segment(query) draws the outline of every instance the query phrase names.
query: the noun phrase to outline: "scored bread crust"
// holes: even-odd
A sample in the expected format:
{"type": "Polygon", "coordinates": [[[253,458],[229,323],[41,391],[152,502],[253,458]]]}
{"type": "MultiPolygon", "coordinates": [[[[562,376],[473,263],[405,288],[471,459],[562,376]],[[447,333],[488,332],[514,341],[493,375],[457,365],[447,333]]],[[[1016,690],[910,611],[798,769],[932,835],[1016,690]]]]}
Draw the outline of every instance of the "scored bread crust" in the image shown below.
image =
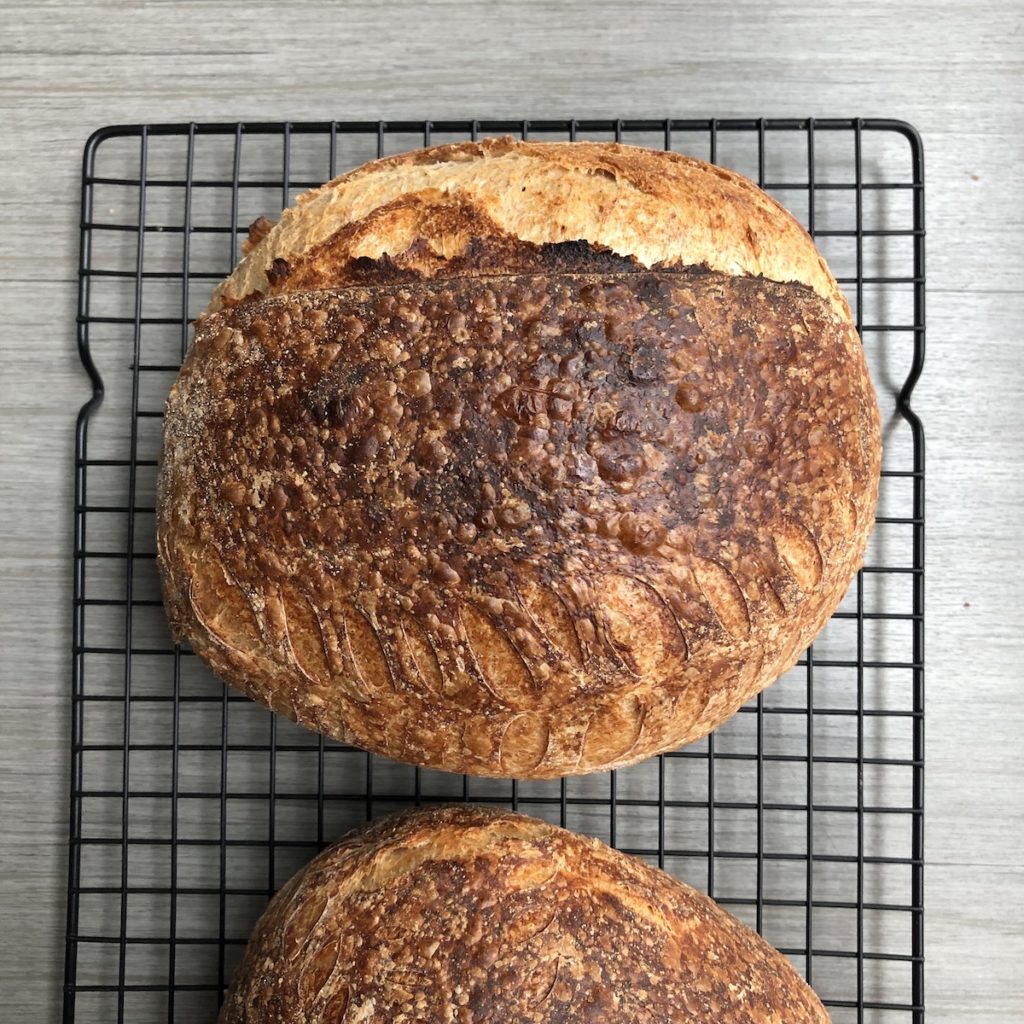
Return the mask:
{"type": "MultiPolygon", "coordinates": [[[[859,340],[831,276],[798,284],[786,274],[823,266],[808,237],[767,197],[691,160],[681,178],[740,192],[687,202],[723,253],[756,236],[761,252],[787,253],[781,281],[712,269],[710,249],[696,265],[676,260],[668,249],[615,255],[597,237],[548,245],[509,235],[461,188],[417,221],[423,235],[402,235],[374,260],[351,242],[377,211],[346,224],[329,205],[318,212],[335,234],[314,230],[311,199],[257,242],[235,279],[270,259],[266,296],[231,285],[232,301],[199,319],[195,340],[168,401],[159,488],[157,553],[172,630],[228,682],[282,714],[343,741],[420,765],[473,774],[546,778],[625,765],[704,736],[793,664],[837,606],[863,558],[877,497],[880,454],[878,411],[859,340]],[[436,243],[460,229],[467,239],[441,252],[436,243]]],[[[623,190],[639,212],[682,159],[655,152],[583,144],[529,160],[558,168],[580,191],[578,164],[626,166],[633,179],[623,190]]],[[[499,140],[383,161],[397,173],[406,168],[477,168],[473,182],[495,182],[487,162],[519,155],[522,146],[499,140]]],[[[518,192],[519,228],[551,216],[545,193],[518,192]]],[[[423,211],[423,193],[394,199],[387,189],[382,223],[393,230],[398,206],[423,211]]],[[[594,232],[627,215],[590,216],[594,232]]],[[[338,181],[374,179],[379,163],[338,181]]]]}
{"type": "Polygon", "coordinates": [[[400,814],[355,831],[319,855],[282,888],[257,922],[220,1014],[219,1024],[298,1024],[303,1021],[358,1021],[368,1024],[452,1022],[546,1024],[681,1022],[692,1024],[827,1024],[829,1018],[819,1000],[783,955],[708,898],[662,872],[599,842],[519,814],[464,806],[400,814]]]}
{"type": "Polygon", "coordinates": [[[272,227],[264,221],[260,235],[233,273],[216,289],[208,312],[256,296],[304,288],[312,276],[325,286],[349,283],[345,271],[360,259],[376,260],[385,255],[398,264],[433,276],[444,264],[466,252],[474,240],[508,237],[537,245],[583,240],[644,265],[701,265],[733,275],[759,275],[774,281],[805,283],[849,318],[849,304],[801,225],[777,202],[739,173],[679,154],[614,143],[536,143],[505,137],[433,147],[372,161],[300,196],[272,227]]]}

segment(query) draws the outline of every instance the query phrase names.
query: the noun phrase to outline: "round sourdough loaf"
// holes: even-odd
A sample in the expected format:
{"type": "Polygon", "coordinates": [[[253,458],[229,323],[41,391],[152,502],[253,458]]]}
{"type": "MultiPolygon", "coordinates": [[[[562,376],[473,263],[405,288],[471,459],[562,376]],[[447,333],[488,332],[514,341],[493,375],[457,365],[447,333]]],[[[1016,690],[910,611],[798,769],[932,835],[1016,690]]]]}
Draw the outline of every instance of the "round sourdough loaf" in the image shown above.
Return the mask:
{"type": "Polygon", "coordinates": [[[538,144],[499,139],[425,150],[375,162],[307,194],[275,224],[257,222],[240,266],[216,291],[168,400],[158,501],[158,556],[172,629],[233,686],[307,726],[390,757],[452,771],[541,778],[619,766],[701,738],[792,665],[835,609],[862,560],[877,497],[880,455],[878,408],[847,303],[806,233],[780,206],[740,175],[677,155],[611,144],[538,144]]]}
{"type": "Polygon", "coordinates": [[[219,1024],[298,1024],[304,1022],[382,1024],[582,1024],[613,1021],[617,1024],[827,1024],[829,1018],[816,996],[783,955],[712,901],[668,875],[599,842],[521,815],[463,806],[403,814],[354,832],[313,860],[276,895],[256,925],[221,1012],[219,1024]]]}

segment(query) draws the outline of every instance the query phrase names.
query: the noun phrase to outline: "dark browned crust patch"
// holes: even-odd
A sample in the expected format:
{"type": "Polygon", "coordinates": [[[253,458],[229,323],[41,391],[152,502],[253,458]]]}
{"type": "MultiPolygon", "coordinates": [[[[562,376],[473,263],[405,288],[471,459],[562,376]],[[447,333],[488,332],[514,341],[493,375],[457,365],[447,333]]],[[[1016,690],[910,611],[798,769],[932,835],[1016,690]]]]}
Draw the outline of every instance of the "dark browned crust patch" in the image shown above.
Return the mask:
{"type": "Polygon", "coordinates": [[[873,517],[879,456],[877,410],[855,332],[810,288],[694,269],[651,271],[581,245],[539,247],[542,272],[320,290],[252,301],[204,319],[168,404],[160,491],[158,551],[172,627],[230,683],[308,726],[401,760],[479,774],[550,776],[624,764],[705,734],[790,665],[835,608],[860,560],[873,517]]]}
{"type": "MultiPolygon", "coordinates": [[[[421,195],[405,196],[370,214],[366,219],[342,229],[307,252],[293,265],[278,257],[267,270],[268,292],[254,293],[236,301],[225,298],[225,305],[237,305],[284,293],[331,290],[356,286],[374,288],[387,285],[491,276],[554,275],[567,273],[620,274],[672,268],[661,265],[648,269],[631,256],[622,256],[582,240],[537,245],[504,232],[472,203],[453,196],[442,208],[428,207],[421,195]],[[376,258],[345,258],[353,241],[373,230],[377,221],[392,217],[404,210],[415,211],[429,209],[418,230],[433,236],[449,234],[469,238],[457,255],[438,251],[422,237],[400,252],[376,258]]],[[[258,221],[249,230],[264,234],[267,229],[258,221]]],[[[688,272],[700,272],[700,266],[688,265],[688,272]]]]}

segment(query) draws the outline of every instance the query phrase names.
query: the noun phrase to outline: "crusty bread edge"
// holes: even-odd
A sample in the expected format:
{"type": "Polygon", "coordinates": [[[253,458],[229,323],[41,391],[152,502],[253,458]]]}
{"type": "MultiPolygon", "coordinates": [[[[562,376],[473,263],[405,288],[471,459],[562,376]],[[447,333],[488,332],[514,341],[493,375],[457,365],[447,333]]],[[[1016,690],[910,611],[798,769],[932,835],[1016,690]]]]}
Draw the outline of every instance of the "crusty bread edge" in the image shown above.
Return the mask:
{"type": "Polygon", "coordinates": [[[583,240],[646,265],[701,265],[730,274],[759,275],[774,281],[804,283],[823,297],[845,318],[851,317],[848,303],[808,234],[788,211],[743,175],[681,154],[615,143],[525,142],[506,137],[421,149],[373,161],[302,195],[249,250],[233,273],[217,289],[208,311],[271,291],[272,268],[318,259],[327,241],[345,235],[345,245],[332,245],[327,259],[339,265],[362,258],[396,257],[420,245],[446,257],[457,255],[484,223],[505,236],[536,244],[583,240]],[[440,233],[430,223],[430,213],[447,207],[474,212],[466,231],[440,233]],[[417,212],[408,208],[411,197],[416,198],[417,212]]]}

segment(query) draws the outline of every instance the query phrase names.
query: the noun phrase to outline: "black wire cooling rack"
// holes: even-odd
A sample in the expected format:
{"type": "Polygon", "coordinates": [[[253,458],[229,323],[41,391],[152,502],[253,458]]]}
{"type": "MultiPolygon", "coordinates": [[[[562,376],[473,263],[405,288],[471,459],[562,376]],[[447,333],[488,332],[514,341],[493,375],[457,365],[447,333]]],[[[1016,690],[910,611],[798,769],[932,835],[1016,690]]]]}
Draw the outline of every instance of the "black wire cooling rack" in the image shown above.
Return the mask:
{"type": "Polygon", "coordinates": [[[76,424],[71,817],[64,1021],[212,1021],[250,929],[269,895],[319,849],[356,823],[407,805],[466,799],[516,808],[591,834],[659,865],[712,895],[786,953],[821,994],[836,1022],[923,1022],[923,694],[924,450],[922,426],[908,404],[924,358],[924,187],[921,143],[913,128],[895,120],[518,121],[170,124],[102,128],[88,141],[84,156],[78,345],[94,389],[76,424]],[[510,782],[456,777],[395,764],[304,731],[224,688],[193,655],[170,642],[160,603],[154,560],[154,490],[163,402],[211,286],[234,266],[247,224],[263,213],[272,217],[299,192],[372,157],[422,145],[502,133],[541,139],[608,138],[686,152],[748,173],[807,225],[851,299],[880,396],[886,437],[882,491],[867,563],[829,625],[794,669],[708,739],[626,770],[553,782],[510,782]]]}

